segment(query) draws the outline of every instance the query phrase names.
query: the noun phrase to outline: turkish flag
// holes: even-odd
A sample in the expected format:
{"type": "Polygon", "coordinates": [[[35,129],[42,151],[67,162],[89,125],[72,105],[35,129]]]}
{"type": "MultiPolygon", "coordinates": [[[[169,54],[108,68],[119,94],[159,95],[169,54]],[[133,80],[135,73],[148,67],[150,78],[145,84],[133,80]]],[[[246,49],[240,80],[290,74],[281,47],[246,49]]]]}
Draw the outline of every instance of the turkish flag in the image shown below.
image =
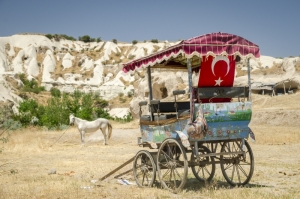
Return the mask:
{"type": "MultiPolygon", "coordinates": [[[[220,55],[215,56],[217,57],[209,56],[203,56],[202,59],[199,81],[198,82],[198,87],[231,87],[233,86],[235,71],[235,63],[234,56],[232,55],[227,57],[220,55]]],[[[222,99],[218,98],[219,99],[213,99],[213,102],[228,102],[232,99],[226,98],[222,99]]],[[[209,99],[205,100],[204,98],[201,102],[209,101],[209,99]]]]}

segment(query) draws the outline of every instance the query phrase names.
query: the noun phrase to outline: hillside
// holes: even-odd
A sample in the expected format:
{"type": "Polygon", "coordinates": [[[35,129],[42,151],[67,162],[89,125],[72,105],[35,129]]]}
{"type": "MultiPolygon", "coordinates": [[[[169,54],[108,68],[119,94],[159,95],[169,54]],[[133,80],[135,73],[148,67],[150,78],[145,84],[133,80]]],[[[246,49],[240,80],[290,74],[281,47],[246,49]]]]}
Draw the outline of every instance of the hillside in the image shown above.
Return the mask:
{"type": "MultiPolygon", "coordinates": [[[[22,84],[17,74],[24,73],[29,80],[34,79],[48,91],[53,87],[57,88],[63,92],[72,92],[76,89],[86,92],[97,92],[103,98],[110,101],[110,108],[116,108],[121,107],[129,109],[135,117],[138,113],[137,102],[147,99],[147,78],[145,78],[145,72],[140,70],[135,72],[125,74],[122,70],[122,63],[145,56],[164,49],[177,43],[165,41],[156,43],[148,42],[139,42],[135,44],[130,43],[106,41],[85,43],[81,41],[74,41],[63,39],[49,39],[43,35],[14,35],[9,37],[0,37],[0,101],[10,101],[17,105],[23,94],[19,92],[22,84]],[[125,100],[119,101],[119,95],[124,95],[125,100]]],[[[257,82],[252,86],[259,86],[269,84],[276,85],[282,94],[285,87],[287,91],[296,92],[300,87],[300,57],[275,58],[267,56],[262,56],[259,60],[250,60],[252,82],[257,82]]],[[[187,79],[185,72],[161,71],[154,71],[157,76],[152,80],[154,85],[154,98],[159,99],[171,97],[173,89],[187,89],[187,79]]],[[[242,60],[236,64],[235,85],[247,85],[246,63],[242,60]]],[[[43,92],[38,95],[32,93],[26,94],[42,103],[46,103],[49,96],[49,92],[43,92]]]]}

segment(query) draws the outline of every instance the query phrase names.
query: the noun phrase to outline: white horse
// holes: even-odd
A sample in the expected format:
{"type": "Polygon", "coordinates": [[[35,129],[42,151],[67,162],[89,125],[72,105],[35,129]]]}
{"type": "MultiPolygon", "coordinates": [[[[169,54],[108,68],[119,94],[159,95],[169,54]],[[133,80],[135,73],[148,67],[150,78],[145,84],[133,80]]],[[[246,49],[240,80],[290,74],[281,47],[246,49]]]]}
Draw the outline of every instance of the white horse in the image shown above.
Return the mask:
{"type": "Polygon", "coordinates": [[[81,135],[81,142],[84,147],[84,135],[85,133],[94,132],[98,130],[99,129],[101,130],[104,137],[104,145],[107,145],[107,139],[106,128],[108,128],[108,139],[110,139],[112,132],[112,127],[110,123],[107,119],[101,118],[99,118],[93,121],[87,121],[76,117],[72,114],[69,115],[70,125],[75,124],[76,124],[79,131],[81,135]]]}

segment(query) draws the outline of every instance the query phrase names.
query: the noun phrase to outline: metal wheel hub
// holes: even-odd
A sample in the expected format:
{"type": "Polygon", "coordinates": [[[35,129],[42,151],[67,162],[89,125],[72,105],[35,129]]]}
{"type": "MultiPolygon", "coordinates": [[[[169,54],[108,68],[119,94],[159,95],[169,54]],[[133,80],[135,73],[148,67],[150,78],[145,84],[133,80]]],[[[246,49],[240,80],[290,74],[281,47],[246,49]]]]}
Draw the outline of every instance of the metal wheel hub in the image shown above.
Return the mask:
{"type": "Polygon", "coordinates": [[[143,173],[147,173],[148,171],[148,170],[147,166],[143,166],[142,165],[141,170],[143,173]]]}
{"type": "Polygon", "coordinates": [[[172,160],[174,161],[170,161],[167,163],[167,167],[170,169],[174,169],[178,166],[177,165],[176,161],[172,160]]]}

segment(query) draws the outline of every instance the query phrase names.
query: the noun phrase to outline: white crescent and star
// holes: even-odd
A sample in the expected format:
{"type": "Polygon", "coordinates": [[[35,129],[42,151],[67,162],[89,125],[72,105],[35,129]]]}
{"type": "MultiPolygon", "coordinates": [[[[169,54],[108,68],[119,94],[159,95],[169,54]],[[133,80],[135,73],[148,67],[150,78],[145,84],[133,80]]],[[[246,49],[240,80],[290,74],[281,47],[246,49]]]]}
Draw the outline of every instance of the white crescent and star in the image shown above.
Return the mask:
{"type": "MultiPolygon", "coordinates": [[[[219,61],[225,61],[227,65],[227,71],[224,77],[229,73],[230,68],[229,64],[229,60],[228,57],[220,55],[217,55],[214,59],[211,65],[211,69],[214,76],[216,76],[214,72],[214,68],[216,63],[219,61]]],[[[220,85],[223,80],[220,79],[220,76],[219,79],[214,81],[216,82],[215,86],[217,85],[221,86],[220,85]]]]}
{"type": "Polygon", "coordinates": [[[220,85],[223,80],[220,79],[220,76],[219,79],[214,81],[216,82],[215,86],[218,86],[216,85],[220,86],[220,85]]]}

